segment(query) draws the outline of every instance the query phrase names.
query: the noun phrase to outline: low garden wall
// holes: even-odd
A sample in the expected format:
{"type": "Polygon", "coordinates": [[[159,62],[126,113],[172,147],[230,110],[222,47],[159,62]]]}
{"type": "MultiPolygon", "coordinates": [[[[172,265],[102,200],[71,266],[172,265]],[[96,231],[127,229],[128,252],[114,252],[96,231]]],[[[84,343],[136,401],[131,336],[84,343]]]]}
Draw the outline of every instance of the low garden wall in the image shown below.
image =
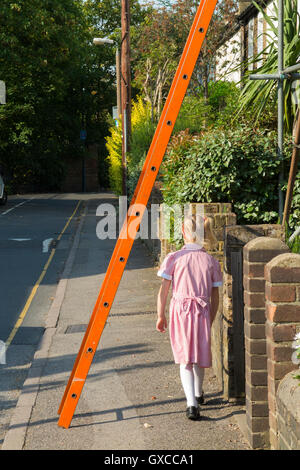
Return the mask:
{"type": "Polygon", "coordinates": [[[276,396],[277,420],[277,434],[275,443],[277,450],[300,450],[300,386],[298,385],[293,377],[294,373],[290,372],[280,381],[276,396]]]}
{"type": "Polygon", "coordinates": [[[253,449],[300,449],[300,416],[299,397],[300,389],[298,380],[291,378],[296,368],[291,359],[292,353],[292,342],[296,333],[300,331],[300,255],[289,252],[288,247],[279,239],[275,240],[268,237],[258,237],[244,246],[244,286],[245,290],[244,299],[246,367],[246,416],[247,436],[249,443],[253,449]]]}

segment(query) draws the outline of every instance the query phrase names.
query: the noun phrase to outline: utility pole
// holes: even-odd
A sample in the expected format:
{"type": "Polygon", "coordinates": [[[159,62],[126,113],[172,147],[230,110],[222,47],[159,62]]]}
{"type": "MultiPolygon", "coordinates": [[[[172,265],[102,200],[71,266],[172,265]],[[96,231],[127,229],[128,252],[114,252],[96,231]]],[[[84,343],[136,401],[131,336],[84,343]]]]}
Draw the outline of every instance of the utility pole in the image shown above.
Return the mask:
{"type": "Polygon", "coordinates": [[[122,26],[121,60],[121,100],[122,122],[123,139],[122,140],[122,189],[123,195],[127,195],[127,169],[126,154],[129,150],[129,145],[131,134],[131,80],[130,51],[130,0],[121,0],[122,6],[121,16],[122,26]]]}
{"type": "Polygon", "coordinates": [[[122,114],[121,107],[122,109],[121,98],[121,70],[120,52],[118,47],[117,46],[116,53],[116,76],[117,96],[117,103],[118,115],[118,119],[120,119],[120,117],[122,114]]]}

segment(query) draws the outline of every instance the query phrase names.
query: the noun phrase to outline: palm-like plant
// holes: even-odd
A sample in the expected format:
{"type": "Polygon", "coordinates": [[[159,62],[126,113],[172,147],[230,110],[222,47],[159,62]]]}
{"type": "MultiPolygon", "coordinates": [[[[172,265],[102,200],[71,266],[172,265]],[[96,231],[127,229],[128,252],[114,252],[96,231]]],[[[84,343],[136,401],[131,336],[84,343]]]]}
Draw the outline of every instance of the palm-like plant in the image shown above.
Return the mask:
{"type": "MultiPolygon", "coordinates": [[[[257,8],[262,14],[270,29],[273,34],[266,33],[269,43],[264,50],[249,60],[247,64],[242,65],[247,71],[243,78],[244,86],[241,92],[239,112],[246,109],[252,108],[257,114],[257,120],[261,116],[267,104],[274,95],[277,85],[277,80],[250,80],[249,75],[254,72],[249,70],[251,65],[256,66],[255,74],[276,74],[278,70],[278,29],[277,25],[278,15],[278,10],[275,4],[275,16],[270,16],[257,4],[253,2],[257,8]]],[[[298,62],[300,53],[299,19],[299,15],[297,11],[297,0],[285,0],[284,5],[284,68],[294,65],[298,62]]],[[[284,80],[284,118],[285,130],[288,134],[292,134],[293,124],[295,119],[297,107],[292,80],[284,80]]]]}

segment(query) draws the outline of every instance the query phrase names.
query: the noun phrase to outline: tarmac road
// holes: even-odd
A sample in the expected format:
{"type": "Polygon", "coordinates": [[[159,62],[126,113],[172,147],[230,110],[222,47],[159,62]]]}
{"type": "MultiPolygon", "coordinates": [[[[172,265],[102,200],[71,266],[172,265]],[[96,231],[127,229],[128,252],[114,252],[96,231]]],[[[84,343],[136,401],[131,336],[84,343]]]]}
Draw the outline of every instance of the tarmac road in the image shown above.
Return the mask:
{"type": "MultiPolygon", "coordinates": [[[[50,255],[55,242],[77,206],[78,200],[62,199],[55,195],[43,196],[35,196],[22,199],[12,198],[7,205],[1,208],[0,215],[0,265],[1,269],[0,280],[0,339],[6,342],[10,335],[31,294],[32,289],[38,280],[50,255]]],[[[30,309],[23,322],[12,340],[13,344],[24,342],[28,344],[36,343],[39,339],[43,324],[43,309],[30,309]]],[[[51,293],[51,285],[56,285],[56,280],[66,253],[60,249],[48,268],[45,277],[42,282],[43,286],[47,285],[50,289],[43,289],[43,297],[51,293]]],[[[64,234],[66,239],[72,232],[72,222],[68,227],[68,231],[64,234]]],[[[44,298],[40,304],[45,304],[44,298]]],[[[63,245],[67,248],[67,244],[63,245]]]]}
{"type": "Polygon", "coordinates": [[[6,360],[6,365],[0,365],[0,443],[3,426],[9,421],[10,410],[15,406],[19,388],[26,376],[35,350],[44,331],[45,318],[55,294],[57,283],[69,250],[71,243],[77,216],[81,209],[77,195],[41,195],[15,196],[9,198],[7,205],[0,207],[0,340],[7,345],[6,360]]]}

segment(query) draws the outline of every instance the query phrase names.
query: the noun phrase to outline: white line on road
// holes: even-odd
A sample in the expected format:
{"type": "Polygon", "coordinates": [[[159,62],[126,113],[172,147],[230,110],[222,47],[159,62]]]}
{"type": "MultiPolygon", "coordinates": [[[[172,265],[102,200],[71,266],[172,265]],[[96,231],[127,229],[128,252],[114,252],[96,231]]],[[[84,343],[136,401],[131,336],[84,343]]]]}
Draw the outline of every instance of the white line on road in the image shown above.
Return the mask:
{"type": "Polygon", "coordinates": [[[17,208],[34,199],[35,198],[31,198],[29,199],[28,199],[16,205],[4,212],[0,213],[0,217],[6,215],[10,212],[17,208]]]}
{"type": "Polygon", "coordinates": [[[21,242],[25,241],[29,241],[32,239],[30,238],[25,238],[27,239],[23,238],[25,239],[19,238],[11,238],[8,240],[13,241],[21,242]]]}
{"type": "Polygon", "coordinates": [[[49,247],[51,243],[53,240],[53,238],[50,238],[43,241],[43,253],[47,253],[49,251],[49,247]]]}

